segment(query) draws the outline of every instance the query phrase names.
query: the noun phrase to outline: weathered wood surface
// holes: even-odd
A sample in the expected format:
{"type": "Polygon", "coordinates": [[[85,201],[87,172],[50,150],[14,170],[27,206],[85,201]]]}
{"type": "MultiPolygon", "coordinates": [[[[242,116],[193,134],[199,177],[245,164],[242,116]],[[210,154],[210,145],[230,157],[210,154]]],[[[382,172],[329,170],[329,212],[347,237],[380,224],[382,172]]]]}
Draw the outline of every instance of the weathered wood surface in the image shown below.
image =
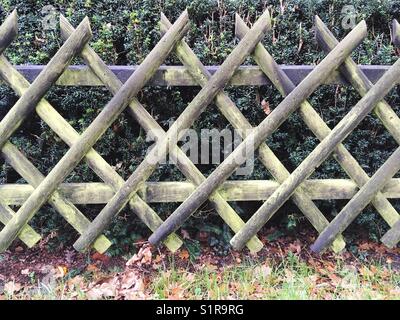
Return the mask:
{"type": "MultiPolygon", "coordinates": [[[[5,20],[0,27],[0,54],[10,45],[17,35],[18,31],[17,18],[17,14],[15,9],[5,20]]],[[[21,231],[18,236],[29,248],[33,246],[41,239],[40,235],[35,232],[30,226],[26,225],[21,231]]],[[[15,213],[9,206],[4,203],[2,198],[0,196],[0,222],[5,225],[11,220],[15,213]]]]}
{"type": "MultiPolygon", "coordinates": [[[[354,220],[375,196],[378,191],[386,184],[388,180],[400,170],[400,147],[398,147],[394,153],[393,153],[360,190],[346,205],[333,220],[329,225],[319,236],[315,242],[311,247],[312,251],[319,253],[328,246],[338,233],[343,232],[354,220]]],[[[383,238],[385,244],[391,247],[395,246],[397,243],[393,236],[394,234],[392,233],[383,238]]]]}
{"type": "Polygon", "coordinates": [[[331,132],[306,158],[293,172],[291,175],[271,196],[257,211],[249,220],[244,228],[232,238],[231,243],[234,248],[238,249],[242,247],[248,236],[253,235],[266,223],[290,196],[293,192],[330,154],[339,143],[344,140],[347,136],[375,106],[394,86],[400,74],[400,60],[398,60],[385,74],[351,110],[338,124],[331,132]]]}
{"type": "MultiPolygon", "coordinates": [[[[349,56],[339,68],[340,73],[345,77],[361,96],[364,96],[373,85],[362,72],[355,62],[349,56]]],[[[374,113],[381,121],[398,143],[400,143],[400,119],[389,105],[384,100],[379,102],[378,102],[374,109],[374,113]]],[[[384,219],[391,226],[399,220],[399,215],[389,201],[379,192],[378,192],[372,200],[372,203],[379,213],[384,219]]],[[[334,36],[317,16],[315,19],[315,27],[317,40],[323,49],[328,52],[334,48],[338,42],[334,36]]],[[[369,177],[355,161],[356,165],[349,163],[350,169],[345,167],[344,168],[351,178],[361,187],[368,181],[369,177]]],[[[339,161],[343,156],[338,155],[339,161]]]]}
{"type": "Polygon", "coordinates": [[[85,43],[91,39],[92,35],[90,27],[89,21],[86,17],[80,24],[74,33],[62,46],[52,58],[46,66],[24,94],[9,111],[0,123],[0,148],[7,140],[34,109],[40,100],[50,88],[67,66],[72,59],[82,48],[85,43]]]}
{"type": "MultiPolygon", "coordinates": [[[[93,71],[107,86],[110,91],[114,94],[119,90],[122,84],[118,79],[94,51],[89,46],[85,46],[81,53],[84,60],[93,71]]],[[[165,133],[163,129],[145,109],[136,98],[133,98],[128,106],[128,110],[133,118],[139,122],[147,133],[154,135],[156,139],[161,139],[165,133]]],[[[176,146],[170,146],[173,148],[172,159],[177,165],[186,178],[195,183],[200,184],[205,178],[197,168],[183,152],[176,146]]],[[[215,196],[210,199],[217,211],[227,224],[235,231],[239,230],[244,224],[244,223],[230,205],[219,195],[215,193],[215,196]]],[[[60,21],[62,35],[65,39],[72,33],[73,29],[66,19],[61,16],[60,21]]],[[[261,249],[262,244],[258,239],[254,238],[249,242],[248,246],[251,251],[257,251],[261,249]]],[[[149,228],[153,231],[163,222],[158,217],[157,224],[152,224],[149,228]]],[[[124,181],[118,186],[121,187],[124,181]]]]}
{"type": "Polygon", "coordinates": [[[4,21],[1,25],[0,28],[0,54],[8,47],[15,38],[18,32],[17,13],[15,9],[4,21]]]}
{"type": "MultiPolygon", "coordinates": [[[[36,111],[39,116],[64,142],[70,146],[79,139],[79,133],[43,98],[36,107],[36,111]]],[[[95,150],[91,149],[85,156],[85,159],[92,170],[104,181],[108,184],[116,191],[123,185],[124,180],[95,150]]],[[[22,95],[29,87],[29,82],[20,74],[13,67],[4,56],[0,56],[0,75],[18,95],[22,95]]],[[[144,201],[137,197],[130,200],[130,208],[151,228],[155,229],[161,222],[157,215],[144,201]]],[[[172,251],[177,250],[183,242],[174,234],[165,241],[167,247],[172,251]]],[[[79,218],[76,219],[72,217],[68,220],[75,221],[79,221],[79,218]]],[[[30,171],[22,171],[28,175],[30,171]]],[[[66,212],[74,213],[74,210],[66,212]]],[[[29,181],[23,174],[22,176],[29,181]]]]}
{"type": "MultiPolygon", "coordinates": [[[[230,96],[222,91],[215,96],[214,102],[219,110],[243,138],[251,131],[252,126],[237,107],[233,101],[228,97],[230,96]]],[[[181,42],[177,47],[176,53],[181,62],[187,67],[192,76],[203,88],[207,83],[211,76],[187,44],[181,42]]],[[[314,227],[320,232],[327,226],[328,222],[318,208],[304,192],[299,191],[293,198],[296,204],[309,220],[314,227]]],[[[270,148],[264,143],[259,146],[258,157],[261,162],[277,181],[282,181],[291,174],[283,165],[270,148]]],[[[345,244],[343,240],[339,239],[333,246],[335,251],[341,251],[345,244]]],[[[169,23],[163,15],[161,18],[161,31],[164,32],[168,29],[169,23]]],[[[237,14],[236,21],[239,21],[240,18],[237,14]]],[[[262,44],[257,44],[255,51],[257,53],[257,47],[262,44]]],[[[242,36],[250,29],[248,27],[242,36]]]]}
{"type": "MultiPolygon", "coordinates": [[[[366,34],[366,27],[365,22],[360,22],[331,53],[327,55],[305,79],[281,102],[262,123],[251,132],[246,138],[210,175],[205,182],[200,185],[195,193],[194,193],[184,202],[177,209],[149,239],[150,243],[158,243],[170,233],[174,231],[198,208],[217,187],[232,174],[234,170],[244,162],[243,155],[249,150],[254,147],[258,147],[272,132],[276,130],[279,126],[323,81],[351,52],[362,40],[366,34]]],[[[241,234],[240,230],[236,235],[241,234]]]]}
{"type": "MultiPolygon", "coordinates": [[[[175,146],[184,134],[186,129],[191,126],[198,117],[211,102],[215,96],[227,83],[235,71],[250,53],[254,47],[263,37],[265,33],[270,27],[270,17],[267,9],[260,17],[249,32],[231,52],[218,70],[207,83],[199,92],[180,115],[161,140],[157,141],[157,146],[152,149],[141,163],[127,180],[124,185],[108,203],[93,221],[87,232],[80,237],[73,246],[78,250],[86,249],[94,239],[96,235],[103,230],[110,222],[112,218],[116,214],[123,208],[130,198],[137,190],[140,184],[147,180],[158,165],[158,162],[165,157],[169,150],[170,146],[175,146]]],[[[166,34],[172,29],[170,28],[166,34]]]]}
{"type": "MultiPolygon", "coordinates": [[[[227,201],[264,201],[278,188],[279,184],[277,181],[267,180],[227,180],[217,189],[221,196],[227,201]]],[[[183,202],[190,194],[196,190],[197,185],[189,181],[183,182],[178,182],[145,182],[138,190],[138,194],[146,203],[162,203],[183,202]]],[[[69,183],[61,184],[58,191],[65,199],[74,204],[82,205],[87,204],[105,204],[111,199],[115,192],[113,187],[107,184],[98,182],[91,183],[69,183]]],[[[332,200],[351,199],[360,189],[354,181],[346,179],[311,179],[304,182],[303,186],[311,200],[332,200]]],[[[33,191],[34,187],[28,184],[2,184],[0,187],[0,196],[1,202],[5,205],[14,205],[18,206],[22,205],[33,191]]],[[[400,178],[392,178],[381,190],[382,194],[385,198],[392,199],[400,198],[400,178]]]]}
{"type": "MultiPolygon", "coordinates": [[[[164,86],[168,87],[177,86],[199,86],[185,66],[170,66],[162,65],[156,71],[154,75],[145,86],[164,86]]],[[[73,66],[68,66],[64,72],[55,83],[60,86],[106,86],[89,67],[82,65],[75,65],[73,66]]],[[[264,74],[260,67],[256,66],[240,66],[228,82],[229,86],[256,86],[271,85],[271,81],[264,74]]],[[[279,65],[280,68],[291,81],[297,86],[316,66],[313,65],[279,65]]],[[[359,65],[362,71],[371,82],[376,83],[388,69],[391,66],[381,65],[359,65]]],[[[30,82],[33,82],[45,66],[39,65],[19,65],[15,68],[30,82]]],[[[123,83],[135,72],[138,66],[122,66],[112,65],[108,67],[119,80],[123,83]]],[[[323,84],[343,85],[348,86],[349,82],[336,71],[333,71],[328,78],[324,80],[323,84]]],[[[205,66],[206,70],[212,75],[218,70],[219,66],[205,66]]]]}
{"type": "MultiPolygon", "coordinates": [[[[38,186],[43,181],[44,177],[38,169],[11,143],[7,142],[3,147],[1,151],[2,156],[33,188],[38,186]]],[[[49,204],[65,218],[78,233],[82,233],[88,226],[90,222],[83,214],[80,210],[69,201],[59,192],[55,191],[49,199],[49,204]]],[[[111,246],[111,242],[103,235],[100,235],[93,244],[93,246],[98,252],[103,253],[111,246]]]]}
{"type": "MultiPolygon", "coordinates": [[[[263,47],[259,44],[254,53],[255,62],[260,65],[270,80],[284,96],[289,93],[296,87],[279,68],[273,59],[263,47]]],[[[334,157],[353,180],[361,187],[369,178],[363,169],[341,143],[334,151],[334,157]]],[[[331,131],[323,120],[307,101],[303,101],[299,108],[299,112],[306,124],[321,142],[331,131]]],[[[342,64],[341,70],[344,69],[344,77],[359,91],[361,95],[364,95],[372,85],[359,70],[356,64],[350,58],[351,62],[342,64]],[[355,69],[357,72],[350,72],[355,69]]],[[[373,201],[374,206],[377,210],[388,223],[392,225],[399,219],[399,215],[387,199],[378,193],[373,201]]],[[[338,42],[325,26],[320,19],[316,16],[315,21],[318,38],[319,41],[324,44],[327,52],[331,51],[338,43],[338,42]]],[[[383,121],[391,131],[397,131],[396,137],[399,136],[400,120],[390,107],[386,104],[379,108],[378,114],[383,114],[383,121]]],[[[240,17],[236,17],[236,34],[240,37],[244,35],[248,29],[240,17]]],[[[319,230],[320,232],[328,225],[327,220],[324,221],[325,226],[319,230]]],[[[296,195],[297,191],[293,193],[296,195]]]]}
{"type": "MultiPolygon", "coordinates": [[[[25,225],[21,231],[18,236],[20,240],[26,244],[29,248],[33,247],[41,238],[41,236],[32,229],[29,225],[25,225]]],[[[4,224],[4,225],[8,223],[15,214],[15,213],[7,204],[6,205],[4,200],[0,197],[0,222],[4,224]]]]}
{"type": "MultiPolygon", "coordinates": [[[[74,35],[66,46],[55,57],[48,70],[39,76],[37,86],[43,85],[47,88],[62,71],[65,67],[65,63],[80,49],[79,44],[81,38],[84,41],[88,41],[91,35],[87,20],[81,24],[80,30],[74,35]],[[61,66],[57,65],[61,62],[61,66]]],[[[37,186],[44,177],[17,148],[9,142],[5,142],[1,150],[2,155],[9,164],[26,180],[33,186],[37,186]]],[[[79,232],[81,232],[90,222],[74,205],[66,200],[59,194],[55,192],[49,201],[52,206],[79,232]]],[[[1,48],[4,41],[11,42],[12,38],[4,33],[4,25],[10,30],[11,34],[16,35],[16,31],[17,19],[15,10],[6,20],[0,29],[0,34],[4,37],[0,43],[1,48]]],[[[26,224],[18,235],[29,247],[32,247],[41,237],[28,226],[26,224]]],[[[6,205],[0,204],[0,219],[4,224],[8,224],[16,214],[6,205]]],[[[94,242],[94,248],[100,252],[105,252],[112,243],[102,235],[94,242]]],[[[4,65],[5,57],[1,55],[0,72],[4,80],[7,79],[7,68],[2,68],[4,65]]],[[[19,105],[28,107],[29,101],[27,99],[19,105]]],[[[18,82],[17,77],[12,74],[13,83],[18,82]]],[[[35,100],[31,101],[33,108],[35,105],[35,101],[40,98],[39,94],[35,100]]],[[[46,89],[42,86],[40,95],[44,94],[46,89]]],[[[27,83],[24,92],[29,91],[29,83],[27,83]]]]}
{"type": "Polygon", "coordinates": [[[389,231],[387,231],[381,239],[382,243],[383,243],[390,248],[394,248],[400,241],[400,220],[393,225],[389,231]]]}
{"type": "MultiPolygon", "coordinates": [[[[58,186],[68,175],[90,149],[93,145],[123,110],[130,101],[150,78],[172,49],[176,42],[180,40],[186,32],[188,28],[188,14],[185,10],[169,31],[157,44],[145,59],[141,65],[104,108],[98,116],[84,132],[76,143],[75,142],[64,156],[45,178],[21,207],[9,223],[4,227],[0,233],[0,252],[5,250],[15,238],[20,230],[32,217],[47,200],[58,186]]],[[[67,43],[71,37],[68,37],[67,43]]]]}
{"type": "MultiPolygon", "coordinates": [[[[204,66],[182,38],[188,29],[188,18],[186,10],[173,25],[162,14],[160,24],[163,37],[140,66],[107,66],[87,44],[92,35],[87,17],[75,30],[62,15],[60,21],[61,33],[65,43],[46,66],[12,66],[2,53],[17,35],[17,15],[15,10],[0,26],[0,81],[11,87],[20,97],[0,123],[0,144],[2,156],[28,184],[0,184],[0,220],[5,226],[0,233],[0,251],[4,251],[16,236],[30,248],[40,240],[40,235],[27,224],[44,203],[48,202],[82,235],[73,246],[81,251],[92,246],[100,252],[106,251],[111,244],[101,233],[126,204],[154,232],[149,241],[155,244],[162,240],[172,252],[182,246],[182,240],[173,232],[208,198],[220,216],[236,234],[230,242],[237,250],[246,244],[252,252],[260,251],[262,244],[255,234],[290,197],[320,234],[312,249],[318,253],[331,244],[334,251],[340,251],[346,245],[341,234],[370,202],[391,228],[380,240],[391,248],[400,241],[400,216],[388,199],[400,197],[400,179],[392,178],[400,169],[400,146],[371,178],[367,174],[341,142],[372,109],[396,141],[400,144],[400,119],[383,97],[400,80],[400,59],[392,66],[359,66],[350,57],[350,53],[361,41],[366,33],[365,22],[359,23],[340,44],[319,18],[315,19],[316,39],[328,55],[318,66],[298,66],[278,65],[259,41],[270,27],[270,18],[267,10],[250,30],[237,15],[235,29],[240,42],[221,66],[204,66]],[[178,140],[212,101],[220,111],[245,140],[207,179],[177,145],[178,140]],[[126,181],[91,147],[125,108],[148,134],[153,134],[158,144],[126,181]],[[40,117],[71,148],[46,178],[8,139],[35,108],[40,117]],[[80,135],[43,97],[52,85],[73,86],[106,86],[114,96],[84,133],[80,135]],[[264,141],[297,107],[306,124],[321,142],[291,175],[264,141]],[[141,87],[156,86],[201,86],[201,91],[166,133],[135,97],[141,87]],[[253,128],[224,90],[225,86],[272,85],[286,98],[258,127],[253,128]],[[362,98],[332,131],[306,99],[321,84],[352,85],[362,98]],[[226,181],[230,174],[246,160],[248,149],[253,150],[254,145],[259,148],[257,156],[276,181],[226,181]],[[148,178],[167,154],[188,180],[180,182],[146,182],[148,178]],[[351,179],[306,180],[312,173],[331,153],[351,179]],[[63,184],[63,180],[82,158],[104,183],[85,183],[63,184]],[[322,199],[351,199],[330,224],[312,200],[322,199]],[[266,201],[246,224],[227,201],[266,201]],[[148,204],[159,202],[182,202],[181,206],[164,222],[148,204]],[[105,207],[91,223],[75,205],[107,203],[105,207]],[[160,66],[165,57],[174,49],[183,66],[160,66]],[[73,57],[80,53],[87,66],[68,66],[73,57]],[[259,66],[240,66],[249,53],[259,66]],[[14,213],[12,206],[22,206],[14,213]]],[[[392,41],[396,46],[400,43],[399,23],[394,19],[391,30],[392,41]]]]}

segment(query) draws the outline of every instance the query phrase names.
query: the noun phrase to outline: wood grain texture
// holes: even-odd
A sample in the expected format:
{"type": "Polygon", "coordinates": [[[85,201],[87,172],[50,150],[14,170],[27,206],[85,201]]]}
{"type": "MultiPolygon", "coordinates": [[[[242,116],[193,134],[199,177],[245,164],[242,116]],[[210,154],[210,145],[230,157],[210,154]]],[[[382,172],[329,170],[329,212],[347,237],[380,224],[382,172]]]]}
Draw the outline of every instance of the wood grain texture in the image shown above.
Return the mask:
{"type": "MultiPolygon", "coordinates": [[[[43,181],[44,176],[12,143],[8,142],[3,146],[1,153],[2,157],[34,188],[36,187],[43,181]]],[[[63,196],[61,192],[55,191],[49,199],[49,204],[66,219],[66,220],[78,233],[82,233],[85,228],[87,228],[90,222],[79,209],[63,196]]],[[[100,235],[93,244],[93,246],[98,252],[103,253],[111,246],[111,242],[104,235],[100,235]]],[[[22,230],[24,230],[25,226],[22,230]]]]}
{"type": "Polygon", "coordinates": [[[29,115],[33,111],[40,100],[55,82],[62,73],[74,56],[81,50],[83,46],[92,36],[89,22],[86,17],[80,24],[74,34],[64,43],[24,94],[19,99],[0,122],[0,147],[2,146],[20,125],[29,115]]]}
{"type": "Polygon", "coordinates": [[[391,31],[392,42],[395,46],[399,47],[400,45],[400,25],[396,19],[395,18],[392,22],[391,31]]]}
{"type": "MultiPolygon", "coordinates": [[[[349,56],[339,68],[340,73],[344,76],[360,95],[363,96],[371,89],[373,85],[363,73],[354,61],[349,56]]],[[[377,103],[373,111],[376,116],[380,119],[386,128],[392,135],[399,144],[400,142],[400,119],[389,105],[383,100],[377,103]]],[[[399,219],[399,215],[389,201],[378,191],[376,195],[372,200],[372,203],[378,212],[390,226],[394,225],[399,219]]],[[[349,164],[343,168],[356,183],[361,187],[369,180],[368,176],[351,155],[335,154],[338,161],[343,160],[349,164]]],[[[337,44],[338,42],[334,36],[317,16],[315,19],[315,28],[317,40],[321,47],[327,52],[331,51],[337,44]]],[[[336,150],[341,149],[340,144],[336,150]]]]}

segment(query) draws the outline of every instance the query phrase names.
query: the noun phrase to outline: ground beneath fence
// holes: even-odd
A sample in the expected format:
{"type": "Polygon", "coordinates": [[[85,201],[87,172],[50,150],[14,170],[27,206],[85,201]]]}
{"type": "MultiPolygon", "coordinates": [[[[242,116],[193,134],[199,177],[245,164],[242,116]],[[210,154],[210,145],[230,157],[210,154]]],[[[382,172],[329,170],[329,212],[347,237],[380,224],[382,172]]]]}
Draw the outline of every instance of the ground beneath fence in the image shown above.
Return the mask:
{"type": "Polygon", "coordinates": [[[96,253],[79,254],[71,247],[49,252],[44,245],[29,249],[18,246],[0,256],[0,300],[5,299],[400,299],[400,248],[389,249],[383,245],[365,240],[360,240],[352,245],[350,249],[341,254],[325,253],[321,256],[311,253],[308,249],[316,236],[298,235],[294,238],[285,236],[266,242],[262,251],[255,255],[244,252],[231,251],[221,257],[209,247],[203,246],[199,254],[195,256],[185,248],[174,254],[145,244],[139,246],[136,254],[129,257],[112,257],[96,253]]]}

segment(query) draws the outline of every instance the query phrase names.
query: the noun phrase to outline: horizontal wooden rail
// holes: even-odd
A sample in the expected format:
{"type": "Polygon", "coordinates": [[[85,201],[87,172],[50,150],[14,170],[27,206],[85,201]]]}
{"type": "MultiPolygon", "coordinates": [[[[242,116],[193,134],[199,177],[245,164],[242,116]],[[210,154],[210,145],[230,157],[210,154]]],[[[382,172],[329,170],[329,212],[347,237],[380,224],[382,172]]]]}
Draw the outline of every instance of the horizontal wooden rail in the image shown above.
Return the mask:
{"type": "MultiPolygon", "coordinates": [[[[186,67],[182,66],[167,66],[163,65],[158,68],[154,75],[145,86],[199,86],[186,67]]],[[[67,68],[57,81],[56,84],[62,86],[104,86],[104,84],[94,73],[89,67],[82,65],[74,65],[67,68]]],[[[235,73],[228,84],[234,86],[245,86],[252,85],[256,86],[265,85],[272,85],[259,66],[241,66],[235,73]]],[[[280,67],[289,78],[295,85],[299,84],[316,66],[311,65],[280,65],[280,67]]],[[[383,65],[359,65],[362,71],[372,83],[376,83],[387,70],[391,66],[383,65]]],[[[34,81],[45,66],[41,65],[19,65],[14,67],[30,82],[34,81]]],[[[119,66],[113,65],[109,67],[123,84],[136,70],[139,66],[119,66]]],[[[335,71],[322,83],[327,84],[336,84],[349,85],[345,78],[335,71]]],[[[207,71],[213,74],[218,70],[219,66],[206,66],[207,71]]]]}
{"type": "MultiPolygon", "coordinates": [[[[279,186],[278,182],[270,180],[229,180],[224,182],[218,190],[225,200],[230,201],[265,201],[279,186]]],[[[182,202],[196,189],[196,185],[190,182],[147,182],[139,188],[138,193],[142,199],[148,203],[159,203],[182,202]]],[[[359,190],[356,183],[348,179],[311,179],[304,182],[303,186],[310,198],[314,200],[330,200],[351,199],[359,190]]],[[[114,193],[113,188],[103,183],[92,182],[94,183],[69,183],[61,184],[59,190],[65,199],[74,204],[103,204],[108,202],[112,197],[114,193]]],[[[20,206],[27,199],[34,189],[31,185],[25,184],[4,184],[0,186],[0,196],[3,204],[20,206]]],[[[400,178],[392,178],[381,191],[385,198],[393,199],[400,198],[400,178]]]]}

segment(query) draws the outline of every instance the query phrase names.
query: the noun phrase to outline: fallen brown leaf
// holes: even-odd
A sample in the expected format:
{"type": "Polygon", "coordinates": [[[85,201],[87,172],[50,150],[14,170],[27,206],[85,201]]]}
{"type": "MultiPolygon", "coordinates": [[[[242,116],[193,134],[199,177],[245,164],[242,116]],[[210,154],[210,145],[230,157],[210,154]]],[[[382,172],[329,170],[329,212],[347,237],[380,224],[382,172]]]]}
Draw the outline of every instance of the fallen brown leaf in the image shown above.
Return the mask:
{"type": "Polygon", "coordinates": [[[131,259],[130,258],[126,264],[126,266],[131,266],[136,265],[140,266],[144,264],[150,264],[152,261],[152,256],[151,247],[149,246],[143,246],[139,249],[138,253],[134,254],[131,259]]]}
{"type": "Polygon", "coordinates": [[[24,275],[28,275],[30,272],[29,268],[21,270],[21,274],[24,275]]]}
{"type": "Polygon", "coordinates": [[[24,251],[24,248],[20,246],[18,246],[15,248],[15,252],[18,253],[20,253],[24,251]]]}
{"type": "Polygon", "coordinates": [[[187,260],[189,257],[190,256],[188,251],[185,249],[184,249],[180,251],[178,255],[180,259],[185,260],[187,260]]]}
{"type": "Polygon", "coordinates": [[[96,252],[92,255],[92,259],[98,261],[100,261],[104,263],[108,263],[110,259],[110,257],[104,254],[103,254],[96,252]]]}
{"type": "Polygon", "coordinates": [[[70,290],[74,290],[78,288],[80,289],[84,289],[85,285],[84,279],[82,276],[78,275],[73,278],[72,278],[67,281],[67,285],[69,289],[70,290]]]}
{"type": "Polygon", "coordinates": [[[96,285],[90,289],[86,292],[88,299],[95,300],[106,298],[113,297],[116,295],[118,283],[118,278],[116,277],[113,277],[109,278],[100,284],[96,285]]]}
{"type": "Polygon", "coordinates": [[[98,267],[93,264],[89,264],[86,268],[86,271],[89,272],[93,272],[93,273],[98,271],[99,269],[98,267]]]}
{"type": "Polygon", "coordinates": [[[121,288],[124,289],[128,289],[135,285],[139,278],[135,271],[129,271],[125,273],[124,273],[121,279],[121,288]]]}
{"type": "Polygon", "coordinates": [[[168,299],[173,300],[178,300],[184,298],[184,289],[180,286],[175,285],[169,290],[170,294],[168,295],[168,299]]]}

